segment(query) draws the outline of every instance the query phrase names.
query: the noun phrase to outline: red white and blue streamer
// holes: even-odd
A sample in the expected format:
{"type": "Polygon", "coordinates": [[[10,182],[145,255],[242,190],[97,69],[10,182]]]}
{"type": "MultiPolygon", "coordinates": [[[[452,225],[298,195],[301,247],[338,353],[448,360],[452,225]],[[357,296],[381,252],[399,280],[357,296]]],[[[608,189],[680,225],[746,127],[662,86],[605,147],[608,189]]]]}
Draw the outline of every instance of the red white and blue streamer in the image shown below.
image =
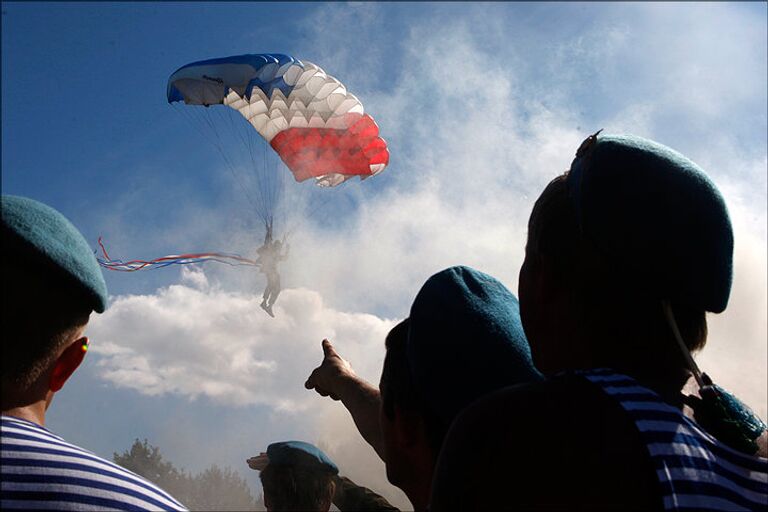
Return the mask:
{"type": "Polygon", "coordinates": [[[148,270],[166,267],[172,265],[181,265],[196,264],[210,262],[215,262],[222,263],[233,266],[259,266],[258,262],[241,256],[237,254],[212,252],[183,254],[177,255],[170,255],[150,260],[132,260],[126,261],[111,258],[105,248],[100,237],[98,243],[101,249],[102,257],[96,256],[101,267],[114,271],[127,272],[132,272],[140,270],[148,270]]]}

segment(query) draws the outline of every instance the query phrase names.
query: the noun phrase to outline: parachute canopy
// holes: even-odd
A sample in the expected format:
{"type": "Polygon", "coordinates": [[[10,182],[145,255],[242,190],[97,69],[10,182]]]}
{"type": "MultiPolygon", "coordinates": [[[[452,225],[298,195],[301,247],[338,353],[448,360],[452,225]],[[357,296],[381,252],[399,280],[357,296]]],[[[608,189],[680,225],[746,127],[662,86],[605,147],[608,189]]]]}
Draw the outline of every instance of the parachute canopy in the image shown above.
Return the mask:
{"type": "Polygon", "coordinates": [[[168,81],[167,96],[169,103],[182,101],[186,104],[205,106],[223,104],[239,111],[280,156],[299,183],[313,177],[320,186],[335,186],[354,176],[359,176],[363,179],[382,171],[390,160],[386,143],[379,135],[379,129],[372,117],[366,114],[360,101],[335,78],[327,74],[317,65],[282,54],[250,54],[200,61],[185,65],[172,74],[168,81]]]}

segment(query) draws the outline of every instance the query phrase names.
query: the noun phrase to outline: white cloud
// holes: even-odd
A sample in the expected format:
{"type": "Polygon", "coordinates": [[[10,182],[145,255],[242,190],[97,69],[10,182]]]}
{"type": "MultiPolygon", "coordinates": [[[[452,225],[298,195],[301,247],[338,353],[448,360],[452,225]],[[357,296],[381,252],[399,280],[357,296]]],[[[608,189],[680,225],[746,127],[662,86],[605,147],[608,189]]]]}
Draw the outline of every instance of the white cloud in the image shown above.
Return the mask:
{"type": "MultiPolygon", "coordinates": [[[[384,338],[395,321],[361,313],[348,313],[328,307],[317,292],[304,289],[284,290],[274,308],[276,318],[271,318],[259,307],[261,296],[224,290],[218,283],[210,281],[201,268],[182,267],[180,284],[161,289],[151,295],[129,295],[114,297],[110,309],[90,322],[89,334],[96,342],[92,345],[99,377],[116,386],[132,389],[146,395],[171,394],[193,400],[203,396],[219,403],[236,407],[266,405],[277,432],[254,432],[249,444],[253,450],[264,449],[268,443],[295,437],[292,425],[299,421],[304,429],[317,433],[307,441],[319,443],[344,471],[359,484],[371,487],[402,509],[411,507],[406,497],[386,481],[383,464],[372,449],[360,438],[350,417],[339,403],[320,397],[304,388],[305,380],[322,359],[321,340],[326,337],[332,340],[338,351],[352,362],[356,373],[374,383],[378,383],[384,354],[384,338]]],[[[242,453],[246,445],[230,446],[234,441],[224,438],[218,441],[216,449],[242,453]]]]}
{"type": "Polygon", "coordinates": [[[362,313],[346,313],[327,307],[318,293],[304,289],[284,290],[275,307],[276,319],[270,317],[259,307],[261,296],[228,291],[209,283],[200,269],[182,271],[183,284],[162,288],[152,295],[129,295],[115,297],[107,312],[91,321],[90,333],[99,343],[94,345],[100,377],[118,386],[134,389],[148,395],[173,393],[194,399],[202,395],[229,405],[266,405],[280,411],[295,412],[306,409],[314,398],[303,389],[303,382],[322,357],[320,341],[325,337],[336,341],[345,354],[358,363],[360,373],[376,382],[383,355],[383,340],[393,321],[362,313]]]}

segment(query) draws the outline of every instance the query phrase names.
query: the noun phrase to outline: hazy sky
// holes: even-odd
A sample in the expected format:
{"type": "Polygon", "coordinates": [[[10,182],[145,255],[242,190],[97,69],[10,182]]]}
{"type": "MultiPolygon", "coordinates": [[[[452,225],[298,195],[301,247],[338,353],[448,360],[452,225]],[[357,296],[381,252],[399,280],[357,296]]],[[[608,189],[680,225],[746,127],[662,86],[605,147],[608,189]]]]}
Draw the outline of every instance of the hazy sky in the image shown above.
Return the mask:
{"type": "Polygon", "coordinates": [[[493,274],[515,291],[525,240],[525,225],[533,202],[550,178],[566,170],[580,141],[595,130],[643,135],[675,148],[702,166],[722,189],[735,226],[735,281],[729,309],[710,318],[710,341],[698,359],[705,370],[767,417],[766,289],[767,60],[766,3],[458,4],[38,3],[2,3],[2,192],[24,195],[49,203],[71,219],[94,246],[101,235],[115,257],[152,258],[174,253],[215,250],[252,255],[264,235],[246,199],[259,168],[230,173],[220,155],[165,99],[166,78],[178,67],[195,60],[247,53],[282,52],[317,64],[342,81],[376,119],[391,151],[391,165],[380,175],[339,191],[320,212],[307,216],[291,237],[292,254],[283,271],[284,290],[271,320],[258,307],[265,279],[249,268],[217,265],[106,275],[112,308],[91,320],[92,353],[53,405],[49,428],[107,458],[145,436],[176,464],[196,471],[212,463],[231,465],[257,483],[243,461],[276,440],[298,439],[322,443],[348,475],[383,492],[402,506],[408,503],[386,483],[382,466],[358,438],[341,405],[303,390],[303,382],[321,358],[320,340],[328,336],[361,374],[377,383],[387,329],[406,314],[418,288],[429,275],[452,264],[467,264],[493,274]]]}

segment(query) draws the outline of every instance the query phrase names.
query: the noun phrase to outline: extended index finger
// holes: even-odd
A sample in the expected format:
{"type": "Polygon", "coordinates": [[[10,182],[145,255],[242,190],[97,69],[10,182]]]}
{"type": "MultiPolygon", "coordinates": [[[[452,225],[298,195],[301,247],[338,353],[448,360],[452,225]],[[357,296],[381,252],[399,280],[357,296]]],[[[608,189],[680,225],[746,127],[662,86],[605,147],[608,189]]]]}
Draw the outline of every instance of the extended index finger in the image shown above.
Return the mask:
{"type": "Polygon", "coordinates": [[[324,339],[322,342],[322,346],[325,358],[326,357],[337,356],[337,354],[334,349],[333,345],[331,343],[328,339],[324,339]]]}

